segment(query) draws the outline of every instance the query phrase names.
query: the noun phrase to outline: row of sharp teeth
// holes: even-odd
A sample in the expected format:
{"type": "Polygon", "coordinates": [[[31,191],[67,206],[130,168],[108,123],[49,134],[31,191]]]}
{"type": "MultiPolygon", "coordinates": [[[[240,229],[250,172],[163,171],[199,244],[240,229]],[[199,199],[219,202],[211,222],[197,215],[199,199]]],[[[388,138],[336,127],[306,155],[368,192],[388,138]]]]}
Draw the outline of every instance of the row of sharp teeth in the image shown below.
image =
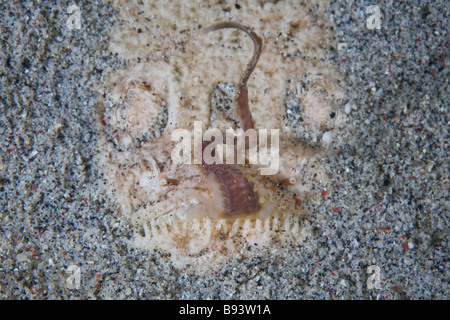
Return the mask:
{"type": "Polygon", "coordinates": [[[212,235],[213,231],[217,231],[221,234],[231,237],[240,234],[260,234],[276,232],[281,232],[294,235],[298,234],[302,228],[302,224],[299,218],[294,219],[290,214],[277,214],[269,218],[264,219],[258,218],[238,218],[231,222],[226,219],[221,219],[215,220],[207,217],[188,220],[180,220],[171,218],[163,220],[161,219],[151,219],[148,223],[144,223],[143,227],[146,237],[176,234],[178,235],[184,232],[192,236],[197,234],[203,236],[208,236],[212,235]]]}

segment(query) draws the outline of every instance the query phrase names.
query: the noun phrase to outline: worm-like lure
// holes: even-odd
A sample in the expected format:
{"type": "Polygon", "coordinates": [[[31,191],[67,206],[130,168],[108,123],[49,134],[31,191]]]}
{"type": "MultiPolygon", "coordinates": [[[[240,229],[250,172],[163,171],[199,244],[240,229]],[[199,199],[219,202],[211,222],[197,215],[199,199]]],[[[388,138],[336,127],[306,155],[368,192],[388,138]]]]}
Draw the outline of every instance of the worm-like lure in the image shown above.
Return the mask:
{"type": "MultiPolygon", "coordinates": [[[[202,167],[207,174],[213,174],[220,183],[224,198],[225,212],[228,217],[236,217],[242,214],[250,214],[256,212],[259,208],[258,198],[254,191],[252,186],[241,170],[232,165],[226,164],[206,164],[203,160],[202,167]]],[[[238,86],[237,104],[241,127],[244,131],[254,128],[253,124],[252,115],[249,108],[247,83],[251,74],[255,68],[262,50],[262,40],[251,29],[236,22],[221,22],[206,28],[206,32],[228,28],[233,28],[243,31],[250,36],[254,44],[254,54],[238,86]]],[[[203,151],[207,145],[211,142],[203,142],[203,151]]]]}

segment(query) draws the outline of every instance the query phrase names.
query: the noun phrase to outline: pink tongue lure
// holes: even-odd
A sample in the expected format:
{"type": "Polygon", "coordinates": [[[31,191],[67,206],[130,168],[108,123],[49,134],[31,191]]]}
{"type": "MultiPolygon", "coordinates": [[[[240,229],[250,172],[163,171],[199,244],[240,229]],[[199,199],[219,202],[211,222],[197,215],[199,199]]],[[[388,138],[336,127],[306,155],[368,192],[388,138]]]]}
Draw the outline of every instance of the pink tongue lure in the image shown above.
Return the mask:
{"type": "MultiPolygon", "coordinates": [[[[259,206],[258,203],[258,199],[251,185],[243,173],[239,169],[232,165],[226,164],[206,164],[203,158],[202,163],[202,169],[208,174],[214,174],[220,185],[224,196],[225,212],[228,217],[236,217],[245,213],[253,213],[257,211],[259,206]]],[[[206,141],[203,144],[203,150],[212,142],[206,141]]],[[[215,156],[215,151],[213,149],[212,156],[215,156]]]]}
{"type": "MultiPolygon", "coordinates": [[[[224,195],[226,215],[229,217],[236,217],[245,213],[250,214],[255,212],[259,209],[258,199],[251,185],[243,173],[237,168],[228,164],[206,164],[203,160],[202,165],[203,170],[208,174],[213,173],[221,184],[221,188],[224,195]]],[[[262,49],[262,40],[249,28],[241,25],[235,22],[223,22],[207,27],[206,31],[212,31],[227,28],[233,28],[243,31],[250,36],[254,44],[254,53],[252,58],[242,79],[239,84],[238,89],[237,103],[241,126],[244,130],[253,129],[252,115],[249,109],[247,82],[257,63],[262,49]]],[[[212,142],[203,142],[203,151],[207,145],[212,142]]]]}
{"type": "Polygon", "coordinates": [[[225,205],[226,215],[230,217],[236,217],[244,213],[252,213],[258,211],[258,199],[251,185],[243,173],[237,168],[231,165],[225,164],[210,164],[212,165],[202,164],[203,168],[205,172],[214,174],[221,185],[221,188],[225,198],[225,205]]]}

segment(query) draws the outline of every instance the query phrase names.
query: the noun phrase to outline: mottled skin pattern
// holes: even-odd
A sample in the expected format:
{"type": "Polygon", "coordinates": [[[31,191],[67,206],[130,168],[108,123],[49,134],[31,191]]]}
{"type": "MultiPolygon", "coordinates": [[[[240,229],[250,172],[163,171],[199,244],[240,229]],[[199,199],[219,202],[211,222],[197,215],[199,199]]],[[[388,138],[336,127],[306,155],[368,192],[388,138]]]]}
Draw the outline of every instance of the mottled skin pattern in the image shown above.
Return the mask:
{"type": "MultiPolygon", "coordinates": [[[[232,165],[226,164],[206,164],[203,160],[202,165],[203,170],[208,174],[214,174],[220,184],[224,196],[225,206],[225,212],[228,217],[236,217],[242,214],[247,214],[256,212],[259,208],[258,198],[255,193],[252,186],[244,175],[239,169],[232,165]]],[[[248,103],[248,95],[247,82],[251,74],[255,68],[262,49],[262,40],[249,28],[241,25],[235,22],[223,22],[207,27],[206,31],[212,31],[227,28],[232,28],[244,31],[252,38],[255,47],[253,56],[242,79],[239,83],[237,101],[240,124],[243,130],[253,129],[253,122],[248,103]]],[[[211,142],[203,142],[203,151],[207,145],[211,142]]]]}

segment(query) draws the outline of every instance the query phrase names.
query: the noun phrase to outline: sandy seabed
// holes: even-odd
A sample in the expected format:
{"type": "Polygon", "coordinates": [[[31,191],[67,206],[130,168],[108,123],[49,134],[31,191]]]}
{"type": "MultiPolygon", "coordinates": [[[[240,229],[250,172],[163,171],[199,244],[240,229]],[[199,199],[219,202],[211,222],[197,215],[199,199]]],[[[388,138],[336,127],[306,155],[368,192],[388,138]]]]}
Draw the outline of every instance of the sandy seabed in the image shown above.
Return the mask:
{"type": "MultiPolygon", "coordinates": [[[[400,299],[449,299],[448,253],[449,191],[449,108],[448,4],[440,0],[425,5],[420,2],[378,2],[378,8],[367,9],[374,3],[356,2],[301,4],[279,19],[270,14],[291,3],[283,1],[272,3],[264,1],[199,3],[195,11],[157,7],[159,2],[139,4],[116,2],[80,3],[75,11],[68,10],[71,2],[8,2],[0,4],[2,50],[0,54],[1,86],[0,119],[0,298],[5,299],[400,299]],[[301,199],[301,222],[308,226],[308,236],[300,242],[280,239],[263,248],[244,247],[217,264],[197,269],[183,269],[174,264],[173,253],[155,247],[150,250],[136,246],[135,239],[143,231],[124,211],[123,200],[109,189],[111,179],[97,160],[105,151],[105,132],[112,149],[116,147],[110,121],[103,118],[106,101],[111,101],[111,75],[139,64],[160,61],[179,67],[175,77],[196,112],[202,113],[201,106],[215,103],[208,100],[215,83],[236,83],[240,68],[251,56],[251,43],[243,34],[220,32],[211,35],[211,43],[194,33],[202,23],[234,19],[252,27],[268,42],[253,78],[249,82],[250,108],[254,107],[256,120],[265,123],[281,117],[281,126],[288,127],[296,141],[319,154],[316,168],[321,168],[329,179],[326,183],[311,177],[304,180],[309,196],[301,199]],[[201,70],[186,62],[190,54],[196,54],[209,67],[219,66],[225,60],[233,61],[229,68],[213,69],[215,78],[193,77],[189,87],[184,79],[201,70]],[[266,101],[271,102],[279,117],[263,112],[266,101]],[[75,14],[80,13],[79,30],[75,14]],[[380,17],[380,30],[375,24],[380,17]]],[[[133,133],[145,142],[152,142],[155,137],[133,127],[133,133]]],[[[297,194],[304,190],[283,190],[295,206],[297,194]]],[[[224,87],[232,92],[232,84],[224,87]]]]}

